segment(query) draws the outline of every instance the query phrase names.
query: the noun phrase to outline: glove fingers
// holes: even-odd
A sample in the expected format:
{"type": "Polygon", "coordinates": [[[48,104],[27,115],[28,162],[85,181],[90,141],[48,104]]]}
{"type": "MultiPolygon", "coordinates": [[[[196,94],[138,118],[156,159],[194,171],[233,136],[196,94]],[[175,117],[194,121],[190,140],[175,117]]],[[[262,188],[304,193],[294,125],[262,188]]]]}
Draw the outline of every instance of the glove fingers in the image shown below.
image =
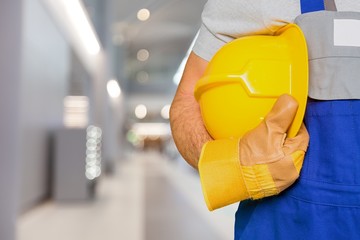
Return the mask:
{"type": "Polygon", "coordinates": [[[279,97],[275,103],[272,109],[265,118],[266,119],[255,128],[244,135],[240,142],[240,160],[243,165],[249,165],[253,164],[255,158],[257,163],[271,162],[279,158],[284,156],[283,145],[287,130],[291,124],[296,114],[298,106],[297,101],[289,95],[286,94],[279,97]]]}
{"type": "Polygon", "coordinates": [[[308,146],[309,140],[309,135],[307,130],[304,124],[302,124],[298,133],[295,137],[291,138],[287,138],[284,143],[283,147],[283,151],[285,155],[289,155],[299,150],[306,152],[308,146]]]}
{"type": "Polygon", "coordinates": [[[295,117],[298,107],[298,103],[292,96],[285,94],[283,95],[282,95],[278,98],[270,112],[266,116],[264,121],[268,128],[273,129],[277,132],[282,133],[286,133],[288,129],[292,123],[295,117]]]}
{"type": "Polygon", "coordinates": [[[309,139],[308,133],[304,124],[302,124],[300,129],[298,133],[294,138],[290,138],[286,139],[284,143],[283,150],[285,157],[279,161],[269,164],[269,170],[273,177],[276,186],[280,192],[282,191],[294,183],[294,182],[299,176],[300,171],[302,167],[306,149],[308,145],[309,139]]]}
{"type": "Polygon", "coordinates": [[[292,185],[296,180],[299,176],[300,171],[302,167],[305,152],[301,151],[296,151],[296,152],[288,156],[287,156],[279,161],[268,164],[268,168],[272,176],[275,185],[279,191],[280,192],[292,185]]]}

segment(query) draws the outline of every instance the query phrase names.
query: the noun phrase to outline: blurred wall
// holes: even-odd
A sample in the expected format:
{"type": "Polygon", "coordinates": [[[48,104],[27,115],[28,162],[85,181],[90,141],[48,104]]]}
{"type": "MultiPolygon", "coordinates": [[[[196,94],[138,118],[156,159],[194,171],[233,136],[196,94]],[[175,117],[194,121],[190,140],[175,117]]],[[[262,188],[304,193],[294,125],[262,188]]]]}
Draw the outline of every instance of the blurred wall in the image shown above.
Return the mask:
{"type": "Polygon", "coordinates": [[[15,240],[15,222],[18,214],[30,208],[49,195],[51,180],[50,142],[53,130],[63,126],[63,97],[71,92],[69,81],[71,77],[70,69],[74,68],[72,52],[76,53],[82,64],[81,68],[89,74],[89,80],[84,88],[90,95],[93,111],[90,117],[90,122],[103,127],[106,110],[105,85],[104,57],[102,52],[95,56],[87,56],[82,49],[83,45],[75,41],[76,33],[68,31],[72,27],[60,11],[57,16],[55,12],[58,0],[1,0],[0,5],[0,130],[0,240],[15,240]],[[55,7],[49,9],[50,3],[55,7]]]}
{"type": "Polygon", "coordinates": [[[15,239],[15,228],[18,182],[18,171],[19,167],[18,154],[18,132],[19,100],[20,92],[18,91],[20,84],[21,33],[22,25],[22,0],[2,0],[0,4],[0,89],[0,239],[11,240],[15,239]]]}
{"type": "Polygon", "coordinates": [[[21,180],[20,197],[20,211],[26,210],[43,198],[48,195],[49,187],[49,156],[50,134],[53,129],[62,126],[63,116],[63,99],[67,92],[69,73],[70,50],[68,44],[58,29],[42,4],[40,0],[25,0],[23,6],[23,31],[22,46],[23,50],[22,57],[22,71],[20,91],[20,115],[21,149],[20,153],[22,174],[21,180]]]}

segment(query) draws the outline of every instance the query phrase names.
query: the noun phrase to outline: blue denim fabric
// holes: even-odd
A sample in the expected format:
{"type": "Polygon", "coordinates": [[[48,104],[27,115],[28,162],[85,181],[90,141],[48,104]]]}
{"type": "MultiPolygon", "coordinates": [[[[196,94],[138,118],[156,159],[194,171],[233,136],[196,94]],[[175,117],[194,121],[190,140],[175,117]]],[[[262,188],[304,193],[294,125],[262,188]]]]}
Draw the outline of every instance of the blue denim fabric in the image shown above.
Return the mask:
{"type": "Polygon", "coordinates": [[[305,123],[310,135],[310,143],[298,181],[288,189],[277,196],[271,197],[256,201],[242,201],[236,214],[235,231],[235,239],[268,240],[289,240],[319,240],[360,239],[360,110],[360,100],[349,100],[317,101],[313,100],[308,103],[305,119],[305,123]]]}

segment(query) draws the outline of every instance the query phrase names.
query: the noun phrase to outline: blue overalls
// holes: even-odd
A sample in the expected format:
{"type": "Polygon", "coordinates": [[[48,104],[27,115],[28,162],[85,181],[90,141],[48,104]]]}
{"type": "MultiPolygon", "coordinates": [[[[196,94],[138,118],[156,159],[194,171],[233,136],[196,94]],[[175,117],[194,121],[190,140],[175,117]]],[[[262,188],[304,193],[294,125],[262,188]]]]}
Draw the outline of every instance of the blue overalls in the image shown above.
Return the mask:
{"type": "MultiPolygon", "coordinates": [[[[304,120],[310,135],[310,143],[298,181],[279,195],[255,201],[248,200],[240,203],[236,216],[235,227],[235,239],[268,240],[313,240],[339,240],[343,239],[352,240],[360,239],[360,100],[319,100],[309,99],[304,120]]],[[[323,1],[309,0],[301,2],[302,13],[324,9],[323,1]]]]}

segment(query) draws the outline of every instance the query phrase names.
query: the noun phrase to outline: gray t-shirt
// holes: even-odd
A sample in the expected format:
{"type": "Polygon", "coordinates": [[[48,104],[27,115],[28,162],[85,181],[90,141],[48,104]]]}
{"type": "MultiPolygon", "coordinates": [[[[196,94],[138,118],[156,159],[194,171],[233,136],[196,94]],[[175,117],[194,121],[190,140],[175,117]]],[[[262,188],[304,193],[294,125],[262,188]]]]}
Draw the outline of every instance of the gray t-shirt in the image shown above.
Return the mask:
{"type": "MultiPolygon", "coordinates": [[[[292,23],[297,16],[301,14],[300,4],[300,0],[278,0],[274,1],[264,0],[208,0],[204,8],[202,15],[202,25],[196,42],[193,51],[199,56],[208,61],[212,58],[215,53],[226,43],[234,39],[244,36],[261,34],[272,35],[278,29],[288,23],[292,23]]],[[[338,11],[360,11],[360,0],[335,0],[338,11]]]]}

